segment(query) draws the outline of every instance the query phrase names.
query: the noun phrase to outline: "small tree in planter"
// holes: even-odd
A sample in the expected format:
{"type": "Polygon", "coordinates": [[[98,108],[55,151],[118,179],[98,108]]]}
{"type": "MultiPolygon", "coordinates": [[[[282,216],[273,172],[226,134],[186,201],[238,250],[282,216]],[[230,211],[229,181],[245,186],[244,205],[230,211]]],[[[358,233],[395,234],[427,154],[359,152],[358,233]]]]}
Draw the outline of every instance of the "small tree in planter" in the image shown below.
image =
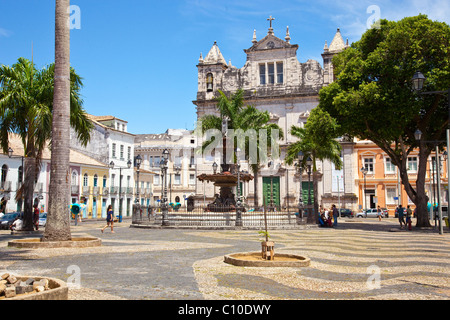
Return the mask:
{"type": "Polygon", "coordinates": [[[267,228],[267,219],[266,212],[264,209],[264,212],[265,230],[260,230],[258,233],[265,238],[264,239],[261,243],[262,245],[262,258],[265,260],[274,260],[274,243],[273,241],[269,241],[269,236],[270,238],[267,228]]]}

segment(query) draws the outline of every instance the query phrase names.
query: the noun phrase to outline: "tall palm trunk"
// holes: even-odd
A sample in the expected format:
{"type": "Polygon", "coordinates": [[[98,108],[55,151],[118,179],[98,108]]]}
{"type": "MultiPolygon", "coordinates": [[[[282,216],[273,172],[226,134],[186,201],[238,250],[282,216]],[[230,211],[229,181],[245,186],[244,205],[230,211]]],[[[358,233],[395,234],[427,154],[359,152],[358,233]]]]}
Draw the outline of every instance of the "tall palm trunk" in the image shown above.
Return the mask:
{"type": "Polygon", "coordinates": [[[314,207],[314,218],[313,222],[317,224],[319,223],[319,211],[318,192],[318,186],[319,174],[317,170],[316,169],[313,173],[313,187],[314,193],[313,191],[314,197],[313,205],[314,207]]]}
{"type": "Polygon", "coordinates": [[[50,177],[48,219],[43,239],[45,241],[62,241],[71,240],[69,213],[69,201],[70,137],[70,41],[69,14],[68,9],[70,5],[70,0],[56,0],[55,17],[55,68],[53,105],[51,163],[50,177]]]}
{"type": "Polygon", "coordinates": [[[253,178],[254,184],[254,206],[255,210],[258,210],[259,205],[258,198],[259,193],[258,182],[259,175],[258,174],[260,167],[258,164],[252,164],[250,167],[254,175],[254,180],[253,178]]]}
{"type": "Polygon", "coordinates": [[[24,159],[25,161],[25,177],[22,192],[23,192],[24,204],[23,230],[30,231],[34,230],[33,219],[33,202],[34,188],[34,184],[36,177],[36,172],[35,159],[33,156],[29,156],[24,159]]]}

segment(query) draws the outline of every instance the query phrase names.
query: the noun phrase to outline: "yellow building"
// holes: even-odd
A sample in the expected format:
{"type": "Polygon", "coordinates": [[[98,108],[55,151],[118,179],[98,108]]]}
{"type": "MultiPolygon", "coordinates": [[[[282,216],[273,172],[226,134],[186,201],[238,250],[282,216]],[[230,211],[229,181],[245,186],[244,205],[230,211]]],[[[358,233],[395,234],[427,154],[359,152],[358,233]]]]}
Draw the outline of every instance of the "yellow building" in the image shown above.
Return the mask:
{"type": "Polygon", "coordinates": [[[76,151],[71,150],[71,157],[72,175],[78,165],[80,174],[79,179],[79,202],[85,204],[82,214],[83,218],[97,218],[106,217],[106,212],[108,195],[109,175],[109,167],[105,164],[76,151]]]}

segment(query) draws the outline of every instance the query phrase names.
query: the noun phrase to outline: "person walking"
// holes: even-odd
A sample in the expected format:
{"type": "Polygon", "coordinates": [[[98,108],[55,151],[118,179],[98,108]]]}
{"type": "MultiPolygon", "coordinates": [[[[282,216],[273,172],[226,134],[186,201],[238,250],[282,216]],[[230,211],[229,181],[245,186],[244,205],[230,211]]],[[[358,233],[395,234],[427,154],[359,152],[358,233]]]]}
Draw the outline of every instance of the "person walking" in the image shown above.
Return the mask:
{"type": "Polygon", "coordinates": [[[102,234],[105,230],[109,225],[111,229],[111,233],[114,233],[113,229],[114,219],[114,213],[113,215],[112,205],[109,205],[107,209],[107,218],[106,216],[107,225],[104,226],[101,230],[102,234]]]}
{"type": "Polygon", "coordinates": [[[333,226],[336,227],[337,227],[337,222],[339,213],[337,208],[336,208],[335,204],[332,205],[333,221],[334,219],[333,226]]]}
{"type": "Polygon", "coordinates": [[[70,209],[72,214],[74,218],[74,223],[76,227],[78,224],[78,218],[81,209],[79,204],[75,202],[72,204],[70,209]]]}
{"type": "Polygon", "coordinates": [[[400,229],[403,229],[403,224],[404,224],[406,228],[406,224],[404,218],[404,209],[401,204],[398,207],[397,211],[398,213],[398,218],[400,225],[400,229]]]}
{"type": "Polygon", "coordinates": [[[39,227],[39,216],[40,212],[38,206],[39,205],[35,203],[33,206],[33,223],[36,231],[38,231],[39,227]]]}
{"type": "Polygon", "coordinates": [[[377,215],[380,222],[382,219],[382,211],[379,205],[378,206],[377,211],[377,215]]]}
{"type": "Polygon", "coordinates": [[[411,210],[409,205],[408,204],[406,211],[406,222],[405,227],[408,226],[408,230],[412,230],[411,221],[412,214],[412,210],[411,210]]]}

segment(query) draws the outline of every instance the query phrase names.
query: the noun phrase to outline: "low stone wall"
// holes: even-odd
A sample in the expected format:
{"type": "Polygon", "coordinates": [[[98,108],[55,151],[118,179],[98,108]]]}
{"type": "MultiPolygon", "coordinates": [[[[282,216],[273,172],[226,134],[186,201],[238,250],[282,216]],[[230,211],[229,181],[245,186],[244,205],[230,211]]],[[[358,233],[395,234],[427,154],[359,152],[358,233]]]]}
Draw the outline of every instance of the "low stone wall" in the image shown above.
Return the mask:
{"type": "Polygon", "coordinates": [[[38,248],[53,248],[76,247],[80,248],[85,247],[92,247],[101,246],[101,239],[93,237],[81,237],[77,238],[73,237],[71,241],[44,241],[46,242],[41,241],[41,238],[34,238],[14,240],[8,242],[8,247],[25,248],[31,248],[29,249],[38,248]]]}
{"type": "Polygon", "coordinates": [[[68,287],[66,283],[58,279],[41,277],[18,277],[8,274],[3,274],[0,284],[0,300],[68,300],[68,287]]]}

